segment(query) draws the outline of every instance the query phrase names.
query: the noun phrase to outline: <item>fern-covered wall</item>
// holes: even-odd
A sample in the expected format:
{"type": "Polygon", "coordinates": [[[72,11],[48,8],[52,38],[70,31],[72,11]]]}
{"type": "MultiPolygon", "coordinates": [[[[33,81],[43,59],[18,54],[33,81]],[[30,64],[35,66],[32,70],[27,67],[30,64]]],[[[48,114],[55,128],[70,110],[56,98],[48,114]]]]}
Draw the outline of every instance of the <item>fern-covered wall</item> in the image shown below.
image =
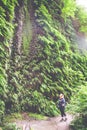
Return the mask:
{"type": "Polygon", "coordinates": [[[50,0],[44,1],[46,0],[25,0],[27,1],[15,0],[1,0],[0,5],[1,18],[0,21],[0,44],[1,42],[0,49],[1,49],[0,54],[1,63],[0,64],[0,68],[1,72],[0,77],[0,83],[1,87],[0,92],[0,104],[1,113],[4,114],[4,112],[8,113],[22,111],[31,111],[41,113],[47,115],[56,115],[58,111],[56,105],[57,105],[58,95],[63,92],[68,102],[71,95],[79,85],[86,85],[87,78],[87,67],[86,69],[87,58],[86,54],[80,53],[76,45],[75,34],[75,30],[73,25],[72,18],[75,18],[75,11],[76,9],[75,2],[70,0],[66,1],[67,0],[50,0]]]}
{"type": "Polygon", "coordinates": [[[14,12],[15,4],[18,2],[15,0],[10,1],[4,0],[6,1],[2,0],[0,2],[0,119],[1,121],[4,114],[6,105],[5,107],[5,104],[7,100],[8,99],[7,94],[9,90],[8,83],[8,73],[7,71],[9,59],[10,47],[11,39],[13,35],[13,32],[14,26],[12,22],[12,21],[14,17],[14,12]]]}

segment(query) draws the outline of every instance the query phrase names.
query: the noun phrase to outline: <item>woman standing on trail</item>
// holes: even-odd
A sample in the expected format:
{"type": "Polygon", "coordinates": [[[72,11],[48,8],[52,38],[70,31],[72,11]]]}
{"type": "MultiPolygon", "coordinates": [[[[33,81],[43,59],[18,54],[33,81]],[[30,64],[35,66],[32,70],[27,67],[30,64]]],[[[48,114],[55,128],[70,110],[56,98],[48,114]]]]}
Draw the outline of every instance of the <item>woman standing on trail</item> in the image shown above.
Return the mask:
{"type": "Polygon", "coordinates": [[[60,93],[59,98],[58,106],[61,113],[61,118],[62,116],[61,122],[62,120],[66,121],[67,120],[65,110],[65,103],[66,105],[65,99],[63,94],[61,94],[60,93]]]}

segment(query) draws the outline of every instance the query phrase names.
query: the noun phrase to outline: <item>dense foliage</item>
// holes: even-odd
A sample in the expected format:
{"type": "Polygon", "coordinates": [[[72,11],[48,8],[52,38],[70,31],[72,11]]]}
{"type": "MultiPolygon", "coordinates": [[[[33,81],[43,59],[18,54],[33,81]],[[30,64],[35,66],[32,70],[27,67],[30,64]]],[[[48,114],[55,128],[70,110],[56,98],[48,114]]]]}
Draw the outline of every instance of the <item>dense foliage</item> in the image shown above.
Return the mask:
{"type": "MultiPolygon", "coordinates": [[[[4,113],[7,113],[23,111],[31,111],[40,113],[51,116],[58,113],[57,106],[56,108],[59,93],[63,92],[68,102],[72,92],[73,92],[82,85],[86,86],[87,76],[87,68],[86,66],[87,62],[87,58],[86,54],[80,53],[76,45],[75,34],[75,30],[72,23],[72,17],[74,18],[78,16],[78,20],[82,20],[81,14],[76,8],[74,0],[59,0],[44,0],[32,0],[28,1],[28,0],[24,1],[16,0],[1,0],[0,5],[0,51],[0,60],[1,58],[0,67],[0,117],[3,117],[4,113]],[[75,15],[76,10],[78,12],[78,15],[75,15]]],[[[80,30],[83,31],[82,26],[86,24],[80,22],[81,27],[80,30]]],[[[84,20],[86,21],[86,16],[84,20]]]]}
{"type": "Polygon", "coordinates": [[[79,30],[80,32],[87,33],[87,23],[86,25],[87,18],[87,14],[84,8],[78,7],[76,11],[76,16],[79,23],[79,30]]]}
{"type": "Polygon", "coordinates": [[[10,46],[9,42],[12,36],[13,32],[13,29],[14,25],[13,27],[12,22],[14,14],[14,10],[16,2],[16,0],[9,0],[11,1],[4,0],[6,1],[2,0],[0,2],[0,120],[1,120],[4,114],[5,110],[5,103],[7,99],[8,87],[8,82],[7,84],[8,78],[8,76],[6,72],[7,71],[7,67],[9,54],[9,46],[10,46]]]}
{"type": "Polygon", "coordinates": [[[86,124],[87,118],[87,103],[86,105],[87,97],[86,99],[87,93],[87,87],[85,86],[80,86],[78,90],[75,92],[77,93],[74,93],[72,98],[71,99],[71,104],[69,106],[70,111],[74,112],[72,113],[76,115],[76,117],[74,121],[72,121],[71,126],[72,129],[73,127],[73,130],[78,130],[76,129],[81,130],[86,130],[87,128],[87,122],[86,124]],[[77,92],[78,91],[78,94],[77,92]]]}
{"type": "MultiPolygon", "coordinates": [[[[83,85],[84,84],[80,85],[76,90],[75,88],[75,92],[71,95],[73,95],[70,102],[69,109],[72,113],[73,111],[73,114],[77,115],[76,116],[74,121],[72,121],[71,126],[71,128],[74,130],[78,130],[76,129],[81,130],[87,130],[87,122],[86,124],[87,118],[87,110],[86,112],[87,108],[86,99],[87,93],[87,89],[86,91],[87,87],[87,84],[83,85]]],[[[80,7],[77,7],[76,14],[75,13],[76,17],[76,20],[78,24],[78,31],[82,33],[80,34],[84,34],[83,35],[87,33],[87,29],[86,22],[87,17],[86,13],[84,9],[80,7]]],[[[87,55],[85,51],[84,55],[85,53],[85,60],[83,56],[82,57],[82,58],[85,62],[86,60],[87,55]]],[[[83,67],[81,63],[81,67],[83,70],[83,67]]],[[[85,64],[86,66],[86,61],[85,64]]],[[[85,72],[85,70],[83,71],[85,72]]],[[[87,73],[83,73],[85,74],[87,73]]]]}

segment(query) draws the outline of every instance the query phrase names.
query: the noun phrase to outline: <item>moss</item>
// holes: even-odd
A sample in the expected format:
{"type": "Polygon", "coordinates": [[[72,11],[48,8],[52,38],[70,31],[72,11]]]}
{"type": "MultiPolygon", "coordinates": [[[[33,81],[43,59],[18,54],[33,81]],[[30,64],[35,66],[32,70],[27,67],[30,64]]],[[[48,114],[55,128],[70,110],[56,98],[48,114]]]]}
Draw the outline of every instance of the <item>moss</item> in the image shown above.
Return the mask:
{"type": "Polygon", "coordinates": [[[27,4],[24,8],[24,20],[23,33],[23,51],[25,55],[28,55],[29,53],[29,49],[30,43],[32,39],[33,28],[30,18],[30,13],[28,9],[27,4]]]}
{"type": "Polygon", "coordinates": [[[48,118],[48,117],[45,116],[37,113],[28,113],[29,117],[40,120],[44,120],[48,118]]]}
{"type": "Polygon", "coordinates": [[[17,119],[22,120],[23,118],[21,114],[22,113],[12,113],[9,115],[5,115],[5,118],[3,119],[3,123],[8,123],[13,122],[17,119]]]}

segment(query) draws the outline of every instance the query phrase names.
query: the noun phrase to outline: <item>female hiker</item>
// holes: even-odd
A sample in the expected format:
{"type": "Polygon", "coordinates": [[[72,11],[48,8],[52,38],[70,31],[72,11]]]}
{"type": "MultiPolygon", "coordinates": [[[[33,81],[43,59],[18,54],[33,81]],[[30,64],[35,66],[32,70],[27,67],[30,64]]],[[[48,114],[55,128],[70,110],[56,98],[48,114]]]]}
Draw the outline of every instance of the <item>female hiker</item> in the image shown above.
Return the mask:
{"type": "Polygon", "coordinates": [[[60,93],[59,98],[58,106],[61,113],[61,118],[62,116],[61,122],[62,120],[66,121],[67,120],[65,110],[65,103],[66,105],[65,99],[63,94],[61,94],[60,93]]]}

